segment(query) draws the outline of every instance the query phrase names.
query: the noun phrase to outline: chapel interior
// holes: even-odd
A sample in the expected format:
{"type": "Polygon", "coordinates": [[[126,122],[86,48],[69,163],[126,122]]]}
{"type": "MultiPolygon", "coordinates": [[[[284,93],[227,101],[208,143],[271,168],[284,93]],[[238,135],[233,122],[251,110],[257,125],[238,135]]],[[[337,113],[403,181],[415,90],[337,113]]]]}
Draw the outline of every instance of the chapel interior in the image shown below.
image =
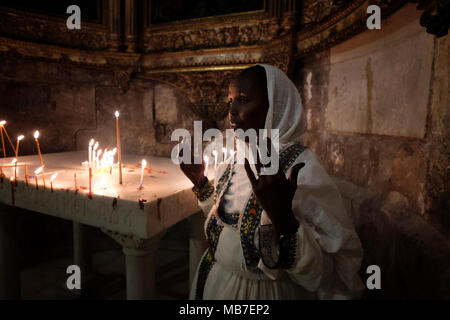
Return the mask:
{"type": "MultiPolygon", "coordinates": [[[[37,156],[35,130],[40,130],[39,143],[44,163],[50,155],[78,151],[87,157],[90,140],[94,138],[104,146],[116,146],[116,110],[120,111],[121,152],[139,157],[170,157],[176,142],[170,138],[176,128],[185,128],[193,132],[195,120],[202,120],[203,131],[209,128],[227,129],[227,99],[229,81],[243,69],[258,63],[271,64],[283,70],[299,90],[308,125],[303,144],[313,151],[338,187],[362,243],[364,254],[360,275],[365,284],[369,276],[367,268],[374,264],[381,269],[381,289],[366,290],[362,299],[450,299],[450,273],[449,140],[450,134],[449,87],[450,77],[449,2],[444,0],[302,0],[224,0],[204,1],[182,0],[74,0],[48,1],[0,0],[0,119],[13,143],[4,138],[0,161],[12,162],[17,136],[24,135],[17,157],[37,156]],[[81,29],[69,29],[67,8],[75,3],[81,10],[81,29]],[[381,10],[381,29],[368,29],[368,5],[377,5],[381,10]]],[[[19,193],[11,205],[10,177],[2,178],[0,193],[0,299],[187,299],[194,269],[205,246],[201,212],[181,214],[176,210],[184,204],[155,196],[144,200],[136,198],[130,218],[160,226],[149,238],[123,231],[128,220],[103,212],[94,217],[64,214],[65,206],[59,206],[60,213],[43,214],[43,209],[22,207],[19,193]],[[83,290],[69,290],[66,285],[68,265],[82,265],[83,290]],[[131,288],[133,279],[151,284],[152,289],[143,293],[131,288]],[[140,278],[133,278],[133,270],[144,266],[149,271],[140,278]],[[155,215],[144,221],[144,207],[155,215]]],[[[149,160],[153,173],[145,177],[150,184],[162,176],[161,169],[149,160]]],[[[130,172],[125,167],[124,180],[130,172]]]]}

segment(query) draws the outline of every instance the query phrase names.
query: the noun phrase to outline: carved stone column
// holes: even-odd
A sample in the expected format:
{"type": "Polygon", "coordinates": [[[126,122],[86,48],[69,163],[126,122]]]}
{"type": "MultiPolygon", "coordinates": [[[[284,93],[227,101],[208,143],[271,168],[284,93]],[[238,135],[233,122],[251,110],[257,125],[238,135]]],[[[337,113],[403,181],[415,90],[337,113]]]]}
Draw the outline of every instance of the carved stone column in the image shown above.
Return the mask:
{"type": "Polygon", "coordinates": [[[155,276],[156,266],[155,255],[159,242],[165,234],[165,231],[149,239],[144,239],[136,237],[132,235],[127,235],[104,229],[101,230],[122,245],[126,261],[126,284],[127,300],[138,300],[155,299],[155,276]]]}
{"type": "Polygon", "coordinates": [[[89,238],[88,231],[90,227],[86,225],[77,222],[73,222],[73,254],[74,264],[80,267],[82,278],[81,276],[82,281],[81,290],[80,292],[73,290],[77,294],[82,294],[89,291],[90,282],[93,276],[92,253],[89,243],[89,238]]]}
{"type": "Polygon", "coordinates": [[[18,241],[17,236],[17,215],[13,208],[4,205],[0,205],[0,299],[20,299],[20,271],[18,257],[18,249],[17,245],[18,241]]]}
{"type": "Polygon", "coordinates": [[[136,16],[137,18],[136,9],[136,0],[125,0],[125,44],[127,47],[127,52],[136,52],[137,45],[136,41],[137,31],[136,33],[137,25],[137,21],[136,16]]]}
{"type": "Polygon", "coordinates": [[[119,51],[121,43],[121,27],[120,4],[120,0],[109,0],[109,37],[108,42],[110,51],[119,51]]]}

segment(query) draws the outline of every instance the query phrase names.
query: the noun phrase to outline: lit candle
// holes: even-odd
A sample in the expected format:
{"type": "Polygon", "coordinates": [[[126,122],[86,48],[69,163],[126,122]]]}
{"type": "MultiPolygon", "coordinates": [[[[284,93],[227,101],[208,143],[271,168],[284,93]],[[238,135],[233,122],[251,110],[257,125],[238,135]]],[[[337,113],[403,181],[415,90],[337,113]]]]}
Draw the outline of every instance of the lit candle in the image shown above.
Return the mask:
{"type": "Polygon", "coordinates": [[[0,122],[0,131],[2,143],[2,147],[4,155],[5,159],[6,157],[6,153],[4,139],[3,133],[4,125],[7,123],[5,122],[7,121],[3,120],[1,121],[0,122]]]}
{"type": "Polygon", "coordinates": [[[212,150],[214,151],[212,152],[214,156],[215,161],[214,164],[214,179],[216,179],[217,167],[217,158],[218,154],[216,150],[212,150]]]}
{"type": "Polygon", "coordinates": [[[51,192],[53,192],[53,180],[57,177],[58,173],[59,172],[57,172],[53,174],[50,179],[51,192]]]}
{"type": "Polygon", "coordinates": [[[1,122],[1,130],[2,128],[4,132],[7,137],[10,144],[14,152],[15,154],[16,152],[16,150],[13,143],[12,142],[12,141],[7,132],[5,126],[6,122],[7,121],[3,120],[1,122]]]}
{"type": "Polygon", "coordinates": [[[117,143],[118,160],[119,164],[119,183],[122,184],[122,168],[121,149],[120,138],[119,119],[119,112],[117,111],[115,112],[116,124],[117,143]]]}
{"type": "Polygon", "coordinates": [[[88,157],[88,161],[90,168],[92,165],[92,150],[94,143],[94,139],[91,139],[89,143],[88,151],[89,151],[88,157]]]}
{"type": "Polygon", "coordinates": [[[230,150],[230,158],[232,158],[235,154],[236,152],[234,150],[230,150]]]}
{"type": "Polygon", "coordinates": [[[224,146],[224,148],[222,148],[223,156],[223,161],[225,162],[227,154],[227,150],[224,146]]]}
{"type": "Polygon", "coordinates": [[[90,167],[95,167],[96,161],[96,151],[98,147],[98,143],[97,141],[94,145],[92,155],[92,166],[90,167]]]}
{"type": "Polygon", "coordinates": [[[144,171],[146,167],[147,163],[145,159],[142,160],[141,169],[140,182],[139,186],[139,190],[142,190],[143,186],[143,181],[144,171]]]}
{"type": "Polygon", "coordinates": [[[208,177],[208,172],[209,162],[209,158],[206,154],[204,157],[205,165],[205,176],[208,177]]]}
{"type": "Polygon", "coordinates": [[[16,158],[18,157],[19,146],[20,142],[24,137],[23,135],[19,135],[17,138],[17,144],[15,152],[16,158]]]}
{"type": "Polygon", "coordinates": [[[12,204],[15,205],[15,199],[14,190],[15,178],[13,177],[10,178],[11,184],[11,190],[12,204]]]}
{"type": "MultiPolygon", "coordinates": [[[[39,132],[37,129],[34,133],[34,137],[37,147],[41,167],[44,168],[43,160],[42,157],[40,149],[39,141],[38,140],[39,136],[39,132]]],[[[43,185],[45,189],[46,184],[45,182],[44,169],[42,169],[42,175],[43,185]]]]}
{"type": "Polygon", "coordinates": [[[102,153],[102,149],[99,149],[97,152],[96,161],[96,166],[98,170],[100,167],[100,156],[102,153]]]}
{"type": "Polygon", "coordinates": [[[38,178],[39,172],[40,174],[43,168],[41,167],[38,168],[38,169],[34,171],[35,176],[36,188],[37,190],[38,188],[38,178]]]}

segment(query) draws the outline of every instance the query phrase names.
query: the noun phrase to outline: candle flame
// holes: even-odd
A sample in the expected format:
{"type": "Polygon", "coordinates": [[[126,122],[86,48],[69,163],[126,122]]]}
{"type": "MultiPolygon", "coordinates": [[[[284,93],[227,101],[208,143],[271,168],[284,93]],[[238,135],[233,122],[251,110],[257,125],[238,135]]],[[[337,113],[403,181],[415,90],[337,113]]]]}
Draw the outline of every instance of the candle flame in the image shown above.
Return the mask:
{"type": "Polygon", "coordinates": [[[147,163],[145,159],[143,159],[142,162],[142,168],[146,168],[147,163]]]}
{"type": "Polygon", "coordinates": [[[119,118],[119,111],[115,111],[115,117],[118,118],[119,118]]]}
{"type": "Polygon", "coordinates": [[[223,148],[222,149],[223,153],[227,154],[225,153],[227,153],[227,149],[225,147],[223,148]]]}
{"type": "Polygon", "coordinates": [[[94,145],[93,150],[94,148],[94,152],[98,147],[98,145],[99,145],[97,141],[94,145]]]}
{"type": "Polygon", "coordinates": [[[50,179],[52,181],[57,177],[58,173],[59,172],[57,172],[53,174],[50,179]]]}
{"type": "Polygon", "coordinates": [[[99,149],[97,152],[97,156],[98,158],[101,154],[102,152],[102,149],[99,149]]]}
{"type": "Polygon", "coordinates": [[[204,157],[204,161],[208,164],[209,160],[209,158],[206,154],[204,157]]]}
{"type": "Polygon", "coordinates": [[[20,141],[24,138],[24,135],[21,135],[17,137],[17,140],[20,141]]]}
{"type": "Polygon", "coordinates": [[[117,152],[117,148],[115,148],[112,150],[112,154],[115,155],[117,152]]]}
{"type": "Polygon", "coordinates": [[[13,182],[15,178],[13,176],[12,178],[11,176],[10,181],[13,182]]]}
{"type": "Polygon", "coordinates": [[[42,166],[40,167],[36,170],[35,169],[34,174],[38,175],[38,174],[42,172],[43,167],[42,166]]]}
{"type": "Polygon", "coordinates": [[[39,132],[37,129],[34,133],[34,138],[37,139],[39,138],[39,132]]]}
{"type": "Polygon", "coordinates": [[[1,121],[0,122],[0,126],[3,126],[7,123],[5,122],[7,121],[3,120],[1,121]]]}
{"type": "Polygon", "coordinates": [[[214,150],[212,152],[214,156],[217,156],[217,152],[218,151],[214,150]]]}
{"type": "Polygon", "coordinates": [[[15,164],[17,162],[17,158],[15,158],[10,162],[13,164],[15,164]]]}
{"type": "Polygon", "coordinates": [[[94,139],[91,139],[89,143],[89,147],[93,147],[92,146],[94,143],[95,142],[94,139]]]}

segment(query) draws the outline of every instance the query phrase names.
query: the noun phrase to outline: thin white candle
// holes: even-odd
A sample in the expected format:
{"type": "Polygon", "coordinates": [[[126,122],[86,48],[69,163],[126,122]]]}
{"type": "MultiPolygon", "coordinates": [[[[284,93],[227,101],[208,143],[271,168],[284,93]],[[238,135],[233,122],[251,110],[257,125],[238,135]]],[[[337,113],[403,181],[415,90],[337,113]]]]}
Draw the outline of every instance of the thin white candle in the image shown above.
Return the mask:
{"type": "Polygon", "coordinates": [[[14,172],[13,176],[15,180],[17,176],[17,158],[14,158],[11,163],[14,164],[14,167],[13,172],[14,170],[13,174],[14,172]]]}
{"type": "Polygon", "coordinates": [[[57,172],[53,174],[50,179],[51,192],[53,192],[53,180],[55,179],[58,174],[58,172],[57,172]]]}
{"type": "Polygon", "coordinates": [[[99,149],[97,152],[96,161],[96,166],[98,170],[100,167],[100,156],[102,153],[102,149],[99,149]]]}
{"type": "Polygon", "coordinates": [[[17,138],[16,154],[16,159],[18,156],[18,154],[20,141],[24,139],[24,136],[23,135],[19,135],[17,138]]]}
{"type": "Polygon", "coordinates": [[[115,111],[116,125],[117,144],[118,159],[119,165],[119,184],[123,185],[122,184],[122,166],[121,149],[120,136],[119,117],[119,111],[115,111]]]}
{"type": "Polygon", "coordinates": [[[218,154],[216,150],[213,150],[214,160],[215,158],[214,163],[214,179],[216,179],[217,167],[217,158],[218,154]]]}
{"type": "Polygon", "coordinates": [[[146,167],[147,163],[145,159],[142,160],[141,171],[140,182],[139,186],[139,190],[141,190],[143,186],[143,181],[144,171],[146,167]]]}
{"type": "Polygon", "coordinates": [[[43,167],[39,167],[38,169],[34,171],[36,184],[36,189],[38,189],[38,176],[42,171],[43,167]]]}
{"type": "Polygon", "coordinates": [[[98,142],[96,142],[93,147],[92,158],[92,167],[94,167],[96,162],[96,151],[98,147],[98,142]]]}
{"type": "Polygon", "coordinates": [[[92,165],[92,150],[94,143],[94,139],[91,139],[89,143],[88,151],[89,149],[88,161],[90,168],[92,165]]]}
{"type": "Polygon", "coordinates": [[[206,154],[204,157],[205,165],[205,175],[208,179],[208,172],[209,162],[209,158],[206,154]]]}

